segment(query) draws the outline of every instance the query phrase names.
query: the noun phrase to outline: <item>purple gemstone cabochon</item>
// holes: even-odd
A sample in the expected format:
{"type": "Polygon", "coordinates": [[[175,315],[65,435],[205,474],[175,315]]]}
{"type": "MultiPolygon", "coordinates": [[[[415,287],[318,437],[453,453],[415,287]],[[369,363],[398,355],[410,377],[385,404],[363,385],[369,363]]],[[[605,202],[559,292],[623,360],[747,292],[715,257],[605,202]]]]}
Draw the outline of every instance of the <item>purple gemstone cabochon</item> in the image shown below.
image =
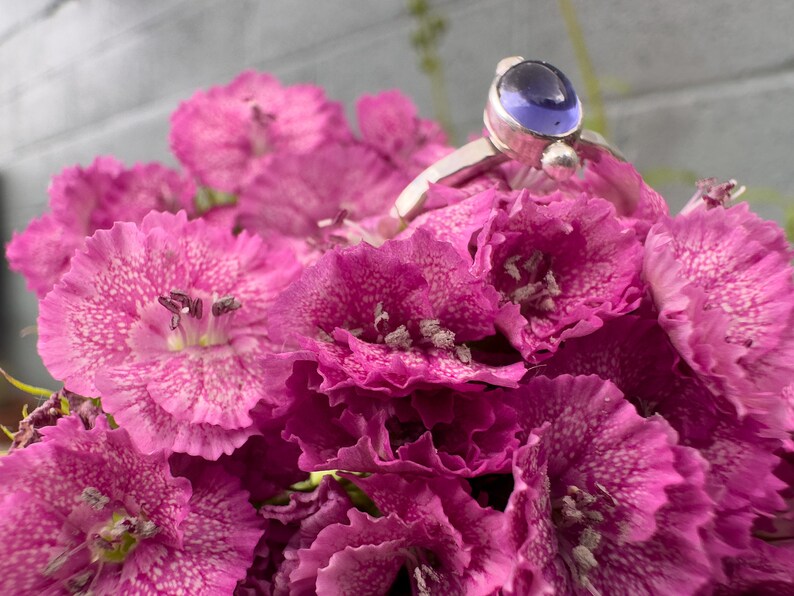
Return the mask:
{"type": "Polygon", "coordinates": [[[581,121],[581,105],[570,81],[561,71],[547,63],[535,61],[524,61],[510,68],[501,78],[497,87],[502,106],[519,124],[533,132],[545,135],[563,136],[574,131],[581,121]]]}

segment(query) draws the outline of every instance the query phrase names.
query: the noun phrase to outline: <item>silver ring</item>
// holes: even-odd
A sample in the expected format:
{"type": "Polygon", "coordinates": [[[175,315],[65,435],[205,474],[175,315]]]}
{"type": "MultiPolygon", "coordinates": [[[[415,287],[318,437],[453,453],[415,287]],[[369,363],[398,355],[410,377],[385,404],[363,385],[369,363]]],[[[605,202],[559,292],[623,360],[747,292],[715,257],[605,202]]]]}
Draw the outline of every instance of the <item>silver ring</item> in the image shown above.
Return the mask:
{"type": "Polygon", "coordinates": [[[563,181],[576,172],[583,160],[597,160],[604,150],[622,161],[626,159],[597,132],[582,129],[582,105],[568,78],[559,70],[546,62],[527,60],[519,56],[505,58],[498,63],[484,112],[484,122],[489,135],[467,144],[433,164],[416,177],[403,191],[397,199],[391,213],[394,218],[409,221],[421,213],[430,183],[441,183],[452,186],[458,185],[511,159],[544,172],[554,180],[563,181]]]}

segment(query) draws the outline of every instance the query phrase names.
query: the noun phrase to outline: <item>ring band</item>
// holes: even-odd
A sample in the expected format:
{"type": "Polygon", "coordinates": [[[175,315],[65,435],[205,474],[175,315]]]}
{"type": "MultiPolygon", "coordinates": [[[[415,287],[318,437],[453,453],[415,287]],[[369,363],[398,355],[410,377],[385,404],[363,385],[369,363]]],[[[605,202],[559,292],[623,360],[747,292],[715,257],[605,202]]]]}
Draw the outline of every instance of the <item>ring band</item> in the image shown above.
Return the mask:
{"type": "Polygon", "coordinates": [[[581,104],[570,82],[563,73],[548,63],[529,60],[517,56],[502,59],[496,67],[496,76],[491,86],[484,114],[484,122],[490,136],[472,141],[436,162],[421,173],[407,186],[396,200],[391,216],[408,222],[421,213],[430,183],[441,183],[452,186],[461,184],[511,159],[543,171],[552,178],[559,181],[565,180],[577,170],[583,160],[598,160],[604,151],[622,161],[626,159],[597,132],[582,129],[582,111],[581,104]]]}

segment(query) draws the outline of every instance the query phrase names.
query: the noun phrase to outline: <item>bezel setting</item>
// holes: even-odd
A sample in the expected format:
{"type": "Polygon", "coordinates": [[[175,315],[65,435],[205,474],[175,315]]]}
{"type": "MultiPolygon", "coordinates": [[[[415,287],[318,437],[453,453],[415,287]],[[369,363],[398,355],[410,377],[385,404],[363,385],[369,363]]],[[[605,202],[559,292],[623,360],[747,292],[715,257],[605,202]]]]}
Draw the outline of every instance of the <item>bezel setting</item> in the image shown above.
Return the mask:
{"type": "Polygon", "coordinates": [[[491,84],[484,114],[484,122],[491,141],[497,149],[511,158],[536,169],[541,169],[554,179],[561,180],[573,174],[579,166],[579,159],[574,149],[579,139],[582,128],[582,110],[581,101],[576,97],[577,122],[571,129],[560,134],[547,134],[528,128],[516,120],[505,108],[501,100],[499,88],[503,77],[513,68],[524,63],[540,64],[563,76],[563,74],[551,65],[542,61],[526,60],[519,55],[501,60],[496,69],[496,76],[491,84]]]}

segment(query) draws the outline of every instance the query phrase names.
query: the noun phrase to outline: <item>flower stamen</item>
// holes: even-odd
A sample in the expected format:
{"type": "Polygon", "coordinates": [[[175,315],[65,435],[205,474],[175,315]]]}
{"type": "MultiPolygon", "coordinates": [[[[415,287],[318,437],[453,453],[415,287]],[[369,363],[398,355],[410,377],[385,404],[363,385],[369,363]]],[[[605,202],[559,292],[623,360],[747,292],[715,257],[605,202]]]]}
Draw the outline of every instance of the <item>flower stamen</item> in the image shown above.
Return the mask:
{"type": "Polygon", "coordinates": [[[243,305],[233,296],[227,295],[214,302],[211,307],[212,313],[215,317],[219,317],[225,314],[239,309],[243,305]]]}

